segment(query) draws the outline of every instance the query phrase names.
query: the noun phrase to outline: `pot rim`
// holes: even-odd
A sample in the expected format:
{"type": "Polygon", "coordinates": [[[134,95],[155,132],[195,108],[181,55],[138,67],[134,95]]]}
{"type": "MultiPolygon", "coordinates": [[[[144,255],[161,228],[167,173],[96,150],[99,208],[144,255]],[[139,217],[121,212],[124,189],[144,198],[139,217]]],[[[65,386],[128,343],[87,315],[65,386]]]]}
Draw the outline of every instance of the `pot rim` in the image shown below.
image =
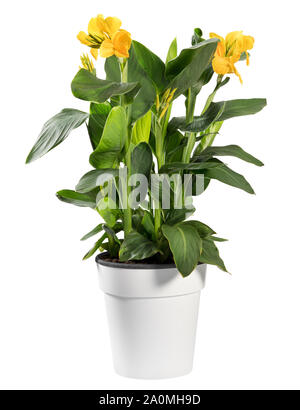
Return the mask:
{"type": "Polygon", "coordinates": [[[103,266],[111,267],[115,267],[125,269],[131,269],[129,270],[136,269],[167,269],[177,269],[175,264],[160,264],[140,263],[136,263],[128,264],[124,263],[107,261],[107,260],[101,258],[101,256],[108,255],[108,252],[104,252],[99,254],[95,257],[95,259],[96,263],[103,266]]]}

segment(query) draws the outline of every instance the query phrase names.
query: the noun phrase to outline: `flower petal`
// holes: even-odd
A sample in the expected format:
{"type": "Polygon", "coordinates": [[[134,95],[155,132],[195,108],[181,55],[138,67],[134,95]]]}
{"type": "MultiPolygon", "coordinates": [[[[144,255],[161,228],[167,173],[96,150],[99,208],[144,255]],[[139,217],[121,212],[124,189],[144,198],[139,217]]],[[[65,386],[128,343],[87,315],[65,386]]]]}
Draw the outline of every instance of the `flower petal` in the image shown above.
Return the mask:
{"type": "Polygon", "coordinates": [[[130,33],[124,30],[121,30],[114,34],[114,35],[112,40],[114,49],[114,54],[118,57],[128,58],[129,56],[129,51],[131,44],[131,37],[130,33]]]}
{"type": "Polygon", "coordinates": [[[114,48],[112,40],[108,39],[107,39],[103,41],[100,47],[100,56],[106,58],[112,56],[114,53],[114,48]]]}
{"type": "Polygon", "coordinates": [[[213,58],[212,62],[212,66],[215,73],[223,75],[227,74],[232,73],[232,64],[229,59],[228,57],[217,56],[217,55],[213,58]]]}
{"type": "Polygon", "coordinates": [[[94,60],[97,60],[99,53],[99,49],[95,48],[91,48],[90,53],[91,51],[92,56],[96,59],[94,60]]]}
{"type": "Polygon", "coordinates": [[[112,38],[115,33],[119,30],[122,24],[121,20],[116,17],[107,17],[105,20],[105,30],[109,35],[112,38]]]}
{"type": "Polygon", "coordinates": [[[89,35],[82,31],[80,31],[77,36],[77,39],[83,44],[89,46],[91,45],[91,40],[89,36],[89,35]]]}
{"type": "Polygon", "coordinates": [[[98,16],[96,17],[91,19],[88,25],[88,30],[89,34],[93,35],[93,36],[102,38],[103,37],[103,33],[100,28],[98,22],[98,16]]]}
{"type": "Polygon", "coordinates": [[[212,32],[210,33],[209,34],[210,38],[216,38],[222,41],[224,41],[224,38],[223,37],[218,35],[218,34],[212,32]]]}

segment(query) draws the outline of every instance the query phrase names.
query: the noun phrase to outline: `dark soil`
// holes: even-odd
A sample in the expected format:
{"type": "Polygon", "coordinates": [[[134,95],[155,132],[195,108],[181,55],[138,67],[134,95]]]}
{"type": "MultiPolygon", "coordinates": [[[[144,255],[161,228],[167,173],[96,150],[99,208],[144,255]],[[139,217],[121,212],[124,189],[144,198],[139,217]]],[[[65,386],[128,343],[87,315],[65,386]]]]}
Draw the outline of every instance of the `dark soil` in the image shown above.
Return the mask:
{"type": "Polygon", "coordinates": [[[104,253],[97,256],[97,257],[108,262],[118,263],[123,264],[156,264],[154,265],[161,264],[165,265],[164,264],[168,265],[171,264],[175,264],[173,258],[168,258],[167,260],[163,261],[158,257],[155,254],[153,257],[142,260],[137,260],[121,261],[117,258],[112,258],[108,253],[104,253]]]}

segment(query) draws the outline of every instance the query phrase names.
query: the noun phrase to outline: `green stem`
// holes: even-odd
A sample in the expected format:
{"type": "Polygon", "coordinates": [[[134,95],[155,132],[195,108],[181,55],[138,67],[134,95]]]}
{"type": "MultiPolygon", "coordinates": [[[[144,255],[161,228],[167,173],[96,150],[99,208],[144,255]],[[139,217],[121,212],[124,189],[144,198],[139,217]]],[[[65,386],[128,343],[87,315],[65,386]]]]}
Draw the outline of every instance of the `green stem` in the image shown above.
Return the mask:
{"type": "MultiPolygon", "coordinates": [[[[131,155],[130,146],[131,132],[129,124],[127,128],[127,133],[125,141],[125,164],[127,167],[127,191],[126,206],[124,210],[124,232],[125,238],[132,229],[132,212],[130,204],[128,200],[130,193],[130,187],[128,183],[131,173],[131,155]]],[[[126,83],[128,80],[128,65],[126,60],[119,61],[120,65],[121,77],[121,82],[126,83]]],[[[120,99],[121,106],[123,106],[126,112],[127,119],[127,123],[130,124],[130,112],[125,102],[125,97],[123,94],[120,99]]]]}
{"type": "MultiPolygon", "coordinates": [[[[187,144],[184,149],[183,151],[182,162],[185,163],[189,163],[190,161],[190,157],[195,144],[196,138],[196,134],[191,132],[187,132],[186,131],[185,136],[188,140],[187,144]]],[[[191,88],[189,88],[188,91],[186,110],[186,120],[187,124],[188,124],[193,121],[194,112],[195,108],[196,100],[196,96],[192,95],[191,88]]]]}
{"type": "MultiPolygon", "coordinates": [[[[156,118],[155,119],[155,123],[154,130],[155,134],[156,154],[158,167],[158,171],[165,164],[164,141],[164,136],[163,134],[161,122],[156,118]]],[[[154,222],[155,232],[157,240],[159,240],[160,236],[161,222],[161,212],[160,203],[159,199],[155,199],[155,209],[154,222]]]]}

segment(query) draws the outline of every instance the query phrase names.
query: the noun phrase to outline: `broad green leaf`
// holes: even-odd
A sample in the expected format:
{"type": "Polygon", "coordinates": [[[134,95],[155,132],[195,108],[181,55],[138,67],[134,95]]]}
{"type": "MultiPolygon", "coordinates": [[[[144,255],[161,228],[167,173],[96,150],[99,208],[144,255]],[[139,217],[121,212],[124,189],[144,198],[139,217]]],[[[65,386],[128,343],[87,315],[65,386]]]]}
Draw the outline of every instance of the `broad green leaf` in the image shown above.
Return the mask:
{"type": "Polygon", "coordinates": [[[171,209],[166,212],[166,216],[165,220],[166,224],[171,225],[178,224],[176,223],[182,222],[190,216],[195,212],[195,208],[191,209],[181,208],[183,209],[171,209]]]}
{"type": "Polygon", "coordinates": [[[126,114],[124,108],[120,106],[112,108],[110,112],[106,121],[102,136],[98,145],[94,151],[90,156],[90,161],[91,165],[98,169],[109,168],[113,168],[119,164],[121,152],[124,146],[127,130],[127,125],[126,114]]]}
{"type": "Polygon", "coordinates": [[[218,167],[220,166],[220,162],[216,160],[216,161],[203,162],[185,163],[175,162],[167,164],[166,164],[160,168],[159,173],[162,174],[167,174],[178,173],[182,170],[192,171],[203,170],[218,167]]]}
{"type": "Polygon", "coordinates": [[[174,38],[170,46],[168,51],[166,60],[166,64],[171,60],[175,59],[177,56],[177,40],[178,39],[174,38]]]}
{"type": "Polygon", "coordinates": [[[206,161],[215,156],[232,156],[253,164],[259,166],[265,165],[259,160],[250,154],[245,151],[240,147],[236,145],[229,145],[227,146],[212,146],[208,147],[200,153],[200,155],[193,157],[198,161],[206,161]]]}
{"type": "Polygon", "coordinates": [[[180,129],[181,131],[190,132],[200,132],[206,130],[213,122],[218,120],[224,109],[225,103],[221,104],[211,104],[204,114],[200,116],[195,116],[192,122],[188,124],[186,122],[186,117],[173,117],[168,126],[168,129],[171,131],[176,129],[180,129]]]}
{"type": "Polygon", "coordinates": [[[64,109],[46,122],[43,127],[41,132],[36,142],[30,152],[26,160],[26,163],[29,163],[39,158],[44,155],[58,145],[67,138],[69,134],[72,130],[77,128],[85,122],[90,115],[86,113],[75,109],[64,109]]]}
{"type": "Polygon", "coordinates": [[[197,231],[199,235],[201,238],[205,238],[208,236],[215,234],[216,232],[213,231],[210,227],[203,223],[199,221],[195,220],[188,220],[190,221],[186,221],[185,224],[193,226],[197,231]]]}
{"type": "Polygon", "coordinates": [[[215,122],[221,122],[233,117],[254,114],[262,110],[266,103],[265,99],[249,99],[247,100],[240,100],[224,101],[210,104],[208,108],[203,115],[194,117],[192,122],[188,124],[186,122],[186,117],[174,117],[170,122],[168,128],[171,131],[179,128],[181,131],[194,132],[200,132],[208,129],[209,126],[215,122]]]}
{"type": "Polygon", "coordinates": [[[224,264],[224,263],[219,254],[219,252],[216,246],[213,242],[213,241],[207,239],[203,239],[203,246],[201,255],[199,260],[200,262],[215,265],[219,267],[222,271],[228,272],[224,264]]]}
{"type": "Polygon", "coordinates": [[[183,222],[179,224],[172,226],[166,224],[162,225],[162,231],[169,243],[171,251],[173,255],[176,266],[180,273],[185,277],[189,275],[194,270],[198,263],[200,256],[202,248],[202,241],[197,231],[194,227],[183,222]]]}
{"type": "MultiPolygon", "coordinates": [[[[204,172],[206,178],[219,180],[219,181],[231,186],[241,189],[247,192],[247,193],[254,194],[254,190],[244,177],[240,174],[237,173],[228,167],[220,161],[217,162],[221,165],[210,169],[206,169],[204,172]]],[[[216,161],[216,159],[213,160],[216,161]]]]}
{"type": "Polygon", "coordinates": [[[132,130],[132,134],[131,139],[132,143],[136,145],[140,143],[140,142],[144,142],[148,143],[149,141],[151,126],[151,111],[148,111],[144,116],[139,118],[135,123],[132,130]]]}
{"type": "Polygon", "coordinates": [[[102,223],[98,225],[86,234],[79,240],[83,241],[86,240],[102,231],[103,229],[103,225],[102,223]]]}
{"type": "Polygon", "coordinates": [[[103,80],[99,79],[94,75],[85,69],[81,69],[76,75],[73,80],[71,86],[72,92],[74,96],[80,99],[97,103],[102,103],[106,101],[111,97],[126,94],[132,92],[133,90],[138,91],[138,82],[133,82],[123,83],[119,82],[103,80]]]}
{"type": "Polygon", "coordinates": [[[94,189],[103,185],[111,179],[112,179],[119,174],[119,170],[117,169],[98,169],[90,171],[82,176],[75,188],[77,192],[86,193],[91,191],[94,189]]]}
{"type": "Polygon", "coordinates": [[[95,149],[99,143],[105,124],[106,120],[111,109],[111,105],[107,102],[99,104],[97,103],[90,103],[90,113],[88,125],[88,131],[93,149],[95,149]]]}
{"type": "Polygon", "coordinates": [[[225,101],[214,103],[211,104],[216,104],[220,106],[225,103],[224,109],[221,115],[218,119],[218,121],[223,121],[233,117],[255,114],[260,111],[265,107],[267,103],[266,99],[261,99],[255,98],[257,99],[241,99],[225,101]]]}
{"type": "Polygon", "coordinates": [[[165,65],[161,59],[155,54],[142,44],[136,41],[132,41],[132,47],[134,50],[135,55],[140,65],[143,69],[148,75],[153,82],[156,88],[158,93],[161,93],[165,88],[167,84],[167,81],[165,77],[165,65]]]}
{"type": "Polygon", "coordinates": [[[120,249],[119,257],[121,261],[134,260],[141,260],[146,259],[150,257],[159,252],[159,250],[154,242],[153,242],[137,232],[131,231],[126,237],[123,242],[120,249]]]}
{"type": "MultiPolygon", "coordinates": [[[[135,97],[133,102],[131,106],[131,119],[133,123],[139,118],[145,115],[151,108],[155,101],[156,93],[154,85],[152,81],[147,74],[142,68],[139,64],[132,46],[129,52],[130,56],[128,60],[128,81],[138,81],[141,88],[140,89],[135,97]]],[[[118,62],[116,56],[111,57],[106,59],[105,68],[107,79],[116,81],[120,81],[120,71],[121,70],[117,71],[118,62]]]]}
{"type": "Polygon", "coordinates": [[[131,164],[131,171],[132,175],[137,174],[142,174],[149,178],[152,166],[153,159],[152,158],[152,152],[150,147],[146,142],[142,142],[134,148],[132,153],[131,164]]]}
{"type": "Polygon", "coordinates": [[[218,43],[218,39],[211,39],[186,49],[182,50],[178,57],[169,61],[166,67],[166,74],[170,81],[168,86],[172,89],[177,88],[174,97],[177,97],[195,84],[210,64],[215,52],[218,43]]]}
{"type": "Polygon", "coordinates": [[[83,258],[83,260],[85,260],[89,258],[100,248],[104,241],[107,237],[107,235],[105,232],[100,238],[94,245],[85,255],[83,258]]]}
{"type": "Polygon", "coordinates": [[[58,198],[59,199],[64,202],[66,202],[77,206],[84,207],[89,207],[94,209],[96,206],[96,200],[94,195],[83,194],[72,190],[61,190],[56,193],[56,194],[58,198]]]}

